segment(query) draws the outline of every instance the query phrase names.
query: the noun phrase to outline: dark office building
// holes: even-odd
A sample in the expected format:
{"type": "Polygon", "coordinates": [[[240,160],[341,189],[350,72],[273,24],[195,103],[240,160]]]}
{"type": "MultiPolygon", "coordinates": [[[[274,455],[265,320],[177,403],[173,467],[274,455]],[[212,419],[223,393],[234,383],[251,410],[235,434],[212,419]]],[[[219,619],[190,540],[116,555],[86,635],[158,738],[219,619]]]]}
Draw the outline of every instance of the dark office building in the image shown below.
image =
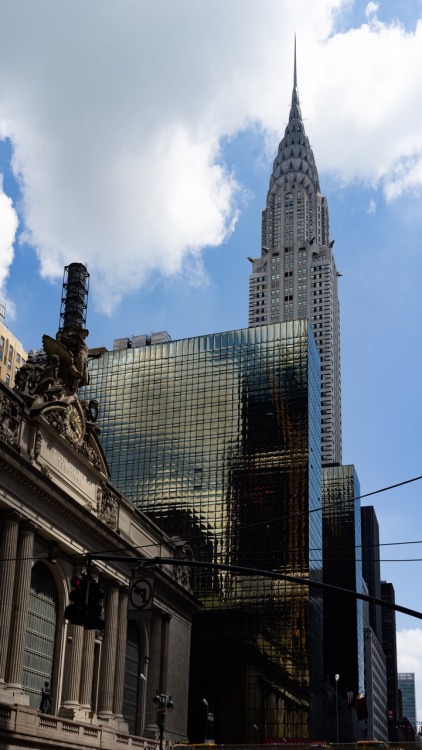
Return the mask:
{"type": "MultiPolygon", "coordinates": [[[[362,594],[361,535],[360,501],[356,498],[360,496],[359,482],[353,465],[327,467],[323,468],[323,495],[324,583],[362,594]]],[[[324,673],[330,683],[334,685],[335,675],[339,674],[338,689],[342,694],[351,691],[356,694],[364,689],[363,602],[353,596],[324,590],[324,673]]],[[[340,737],[340,741],[349,741],[354,738],[344,738],[340,737]]]]}
{"type": "Polygon", "coordinates": [[[398,673],[398,689],[401,696],[401,715],[411,724],[414,734],[417,730],[416,694],[415,689],[415,673],[398,673]]]}
{"type": "MultiPolygon", "coordinates": [[[[378,599],[381,599],[380,560],[379,545],[379,526],[375,511],[373,506],[363,506],[361,510],[362,552],[362,571],[363,577],[368,587],[368,594],[378,599]]],[[[382,620],[381,607],[373,603],[369,603],[369,623],[377,638],[380,644],[382,644],[382,620]]]]}
{"type": "Polygon", "coordinates": [[[194,621],[193,634],[189,739],[203,742],[206,711],[215,714],[215,739],[220,742],[250,742],[284,738],[321,738],[322,632],[322,593],[306,585],[264,577],[260,569],[300,578],[321,580],[322,519],[321,514],[320,381],[319,356],[307,321],[300,320],[161,343],[132,346],[105,354],[90,365],[91,383],[84,396],[92,392],[101,404],[102,442],[115,484],[165,530],[190,542],[197,560],[257,569],[246,576],[229,570],[201,569],[195,573],[195,590],[203,605],[203,611],[194,621]]]}
{"type": "MultiPolygon", "coordinates": [[[[389,741],[396,741],[398,738],[397,731],[398,721],[400,717],[398,695],[397,647],[396,644],[396,618],[394,609],[386,608],[382,608],[382,645],[386,658],[387,680],[387,710],[389,741]]],[[[393,584],[383,581],[381,583],[381,598],[391,604],[395,604],[395,593],[393,584]]]]}

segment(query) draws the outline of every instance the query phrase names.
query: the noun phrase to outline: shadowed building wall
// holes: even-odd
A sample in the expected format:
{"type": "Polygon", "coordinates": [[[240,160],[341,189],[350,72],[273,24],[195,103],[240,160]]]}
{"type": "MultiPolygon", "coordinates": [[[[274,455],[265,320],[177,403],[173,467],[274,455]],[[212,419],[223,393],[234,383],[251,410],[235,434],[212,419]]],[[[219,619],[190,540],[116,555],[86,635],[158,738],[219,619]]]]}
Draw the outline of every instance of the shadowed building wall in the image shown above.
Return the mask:
{"type": "MultiPolygon", "coordinates": [[[[323,467],[323,528],[324,550],[324,583],[362,593],[361,535],[360,494],[359,482],[353,465],[323,467]]],[[[335,674],[339,674],[338,688],[343,694],[351,690],[355,696],[364,689],[363,602],[355,597],[337,592],[324,591],[324,672],[329,681],[334,685],[335,674]]],[[[352,738],[344,738],[347,742],[352,738]]]]}

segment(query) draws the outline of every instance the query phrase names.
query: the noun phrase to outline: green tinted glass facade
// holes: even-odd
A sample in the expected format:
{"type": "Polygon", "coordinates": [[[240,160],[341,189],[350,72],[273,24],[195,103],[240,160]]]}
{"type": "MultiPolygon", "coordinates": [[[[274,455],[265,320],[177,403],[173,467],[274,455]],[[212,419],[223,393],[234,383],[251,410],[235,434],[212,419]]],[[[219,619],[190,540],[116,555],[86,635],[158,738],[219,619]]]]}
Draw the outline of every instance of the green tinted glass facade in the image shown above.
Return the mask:
{"type": "MultiPolygon", "coordinates": [[[[318,352],[306,320],[301,320],[104,353],[103,357],[90,363],[91,383],[81,396],[99,399],[101,410],[101,438],[115,485],[171,535],[178,535],[192,543],[196,559],[270,570],[306,578],[321,578],[321,547],[320,369],[318,352]]],[[[216,737],[223,742],[318,736],[319,698],[322,673],[322,601],[320,592],[281,580],[274,581],[258,574],[246,576],[206,570],[195,573],[195,591],[205,607],[193,626],[190,740],[203,741],[203,696],[214,713],[216,737]]]]}

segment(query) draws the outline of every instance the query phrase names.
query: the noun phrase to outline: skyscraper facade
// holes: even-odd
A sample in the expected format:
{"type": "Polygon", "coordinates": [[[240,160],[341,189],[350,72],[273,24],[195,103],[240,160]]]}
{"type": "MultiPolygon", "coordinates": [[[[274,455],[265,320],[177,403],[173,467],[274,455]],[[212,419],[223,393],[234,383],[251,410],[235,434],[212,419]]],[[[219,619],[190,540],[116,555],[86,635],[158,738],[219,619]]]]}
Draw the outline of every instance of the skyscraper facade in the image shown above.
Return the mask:
{"type": "MultiPolygon", "coordinates": [[[[386,659],[387,681],[387,713],[389,741],[395,741],[398,739],[397,730],[397,723],[400,717],[398,695],[398,682],[396,632],[396,618],[394,609],[382,607],[382,646],[386,659]]],[[[381,598],[392,604],[395,604],[395,591],[393,585],[389,582],[381,581],[381,598]]]]}
{"type": "MultiPolygon", "coordinates": [[[[363,594],[361,555],[360,549],[361,539],[360,491],[358,479],[353,465],[327,467],[323,468],[323,541],[324,583],[363,594]]],[[[332,683],[336,673],[340,675],[342,691],[351,691],[355,694],[364,691],[364,613],[362,600],[336,591],[324,590],[324,669],[328,678],[332,683]]]]}
{"type": "Polygon", "coordinates": [[[294,81],[289,121],[275,159],[268,189],[266,207],[263,211],[261,253],[257,258],[250,257],[252,270],[249,281],[249,326],[260,326],[282,321],[306,318],[310,321],[321,359],[321,447],[323,464],[341,463],[342,449],[341,424],[340,321],[338,291],[338,275],[332,249],[334,243],[329,239],[329,220],[327,199],[321,194],[318,174],[312,149],[305,133],[298,94],[295,51],[294,81]]]}
{"type": "MultiPolygon", "coordinates": [[[[377,599],[381,599],[380,557],[379,542],[379,526],[375,511],[373,506],[361,506],[362,560],[362,571],[363,577],[368,587],[368,593],[377,599]]],[[[381,607],[371,602],[369,605],[369,623],[377,638],[380,644],[382,644],[382,628],[381,607]]]]}
{"type": "Polygon", "coordinates": [[[306,320],[297,321],[116,350],[90,363],[90,386],[82,392],[85,398],[94,393],[101,404],[102,442],[114,482],[135,504],[172,535],[178,535],[192,544],[196,560],[257,569],[246,576],[229,570],[197,570],[194,588],[204,607],[193,623],[190,739],[203,740],[203,696],[215,716],[216,739],[227,743],[287,738],[321,738],[322,624],[322,598],[318,589],[260,575],[259,569],[306,579],[321,580],[321,529],[320,376],[318,351],[306,320]]]}
{"type": "Polygon", "coordinates": [[[398,688],[401,692],[402,710],[403,717],[408,719],[408,720],[416,732],[416,703],[415,680],[415,673],[398,673],[398,688]]]}

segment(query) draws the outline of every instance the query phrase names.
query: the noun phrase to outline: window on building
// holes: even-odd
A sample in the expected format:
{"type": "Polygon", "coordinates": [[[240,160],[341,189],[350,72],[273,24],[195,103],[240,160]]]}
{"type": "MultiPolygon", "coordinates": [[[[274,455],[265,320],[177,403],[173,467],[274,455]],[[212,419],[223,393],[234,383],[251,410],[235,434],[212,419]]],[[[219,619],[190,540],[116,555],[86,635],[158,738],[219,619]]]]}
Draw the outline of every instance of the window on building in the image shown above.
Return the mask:
{"type": "Polygon", "coordinates": [[[32,570],[29,600],[28,622],[25,643],[22,682],[25,693],[30,696],[30,705],[39,709],[41,697],[41,690],[47,680],[51,684],[53,669],[54,650],[56,634],[58,602],[57,591],[54,580],[47,566],[40,562],[35,564],[32,570]]]}

